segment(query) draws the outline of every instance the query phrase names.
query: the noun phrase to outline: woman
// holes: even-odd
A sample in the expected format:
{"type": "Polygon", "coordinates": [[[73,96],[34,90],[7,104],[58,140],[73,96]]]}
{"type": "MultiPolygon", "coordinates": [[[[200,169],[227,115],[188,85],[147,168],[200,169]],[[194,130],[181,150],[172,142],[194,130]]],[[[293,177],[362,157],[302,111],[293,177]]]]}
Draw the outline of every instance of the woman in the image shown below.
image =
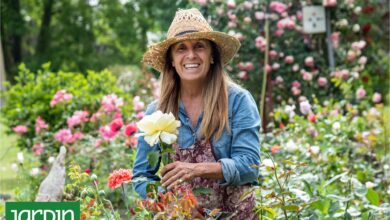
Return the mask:
{"type": "MultiPolygon", "coordinates": [[[[259,128],[260,120],[256,104],[249,92],[241,88],[232,82],[222,68],[233,58],[240,46],[239,40],[224,33],[214,31],[197,9],[178,10],[168,32],[166,40],[158,44],[151,46],[144,56],[144,63],[149,64],[162,74],[161,92],[160,99],[149,105],[146,114],[150,114],[158,110],[168,113],[172,112],[181,123],[174,162],[163,167],[161,171],[161,185],[169,189],[178,185],[191,188],[204,187],[212,189],[212,193],[197,198],[200,206],[204,208],[220,208],[224,211],[233,213],[235,219],[249,219],[253,218],[254,197],[252,193],[241,202],[240,198],[246,190],[250,190],[252,185],[257,183],[258,170],[255,166],[260,164],[259,128]]],[[[160,167],[150,167],[147,158],[148,153],[159,149],[158,145],[151,147],[140,136],[134,168],[134,183],[135,189],[142,197],[146,197],[146,186],[151,181],[160,181],[156,173],[160,167]]]]}

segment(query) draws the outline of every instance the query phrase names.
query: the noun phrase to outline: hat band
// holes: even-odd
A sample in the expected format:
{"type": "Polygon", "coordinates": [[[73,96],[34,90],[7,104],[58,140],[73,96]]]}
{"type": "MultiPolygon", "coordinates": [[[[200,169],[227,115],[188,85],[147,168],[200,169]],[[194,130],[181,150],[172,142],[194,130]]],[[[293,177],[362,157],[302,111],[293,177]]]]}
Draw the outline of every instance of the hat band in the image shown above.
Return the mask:
{"type": "Polygon", "coordinates": [[[175,37],[186,35],[186,34],[190,33],[199,32],[196,30],[190,30],[186,31],[180,32],[175,35],[175,37]]]}

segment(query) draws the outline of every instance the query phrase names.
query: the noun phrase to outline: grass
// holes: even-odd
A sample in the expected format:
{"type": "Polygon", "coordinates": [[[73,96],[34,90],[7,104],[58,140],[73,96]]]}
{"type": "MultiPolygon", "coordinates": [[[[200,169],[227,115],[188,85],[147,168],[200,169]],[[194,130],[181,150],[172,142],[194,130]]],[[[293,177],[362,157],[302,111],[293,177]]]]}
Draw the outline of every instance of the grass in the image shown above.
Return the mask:
{"type": "Polygon", "coordinates": [[[18,182],[19,182],[17,178],[17,173],[12,169],[11,165],[16,162],[16,156],[19,150],[16,145],[17,136],[13,135],[9,135],[5,134],[6,127],[0,123],[0,159],[1,163],[0,168],[0,194],[4,194],[8,195],[13,196],[13,191],[18,182]]]}

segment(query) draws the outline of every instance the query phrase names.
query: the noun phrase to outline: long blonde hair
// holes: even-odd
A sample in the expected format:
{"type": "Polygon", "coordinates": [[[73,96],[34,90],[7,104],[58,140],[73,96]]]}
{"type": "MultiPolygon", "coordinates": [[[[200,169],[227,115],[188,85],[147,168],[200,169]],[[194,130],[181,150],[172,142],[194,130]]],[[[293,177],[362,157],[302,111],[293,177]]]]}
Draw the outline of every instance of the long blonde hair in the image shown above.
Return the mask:
{"type": "MultiPolygon", "coordinates": [[[[203,112],[203,117],[199,136],[210,141],[213,136],[217,140],[220,138],[225,128],[230,131],[228,120],[228,85],[232,82],[229,77],[223,69],[219,51],[217,46],[214,42],[210,41],[212,49],[212,56],[214,63],[210,65],[209,73],[207,74],[203,91],[203,107],[208,110],[203,112]]],[[[165,113],[172,112],[178,119],[179,105],[180,83],[180,78],[175,69],[172,65],[171,48],[167,51],[164,71],[162,74],[161,89],[160,98],[158,104],[158,109],[165,113]]]]}

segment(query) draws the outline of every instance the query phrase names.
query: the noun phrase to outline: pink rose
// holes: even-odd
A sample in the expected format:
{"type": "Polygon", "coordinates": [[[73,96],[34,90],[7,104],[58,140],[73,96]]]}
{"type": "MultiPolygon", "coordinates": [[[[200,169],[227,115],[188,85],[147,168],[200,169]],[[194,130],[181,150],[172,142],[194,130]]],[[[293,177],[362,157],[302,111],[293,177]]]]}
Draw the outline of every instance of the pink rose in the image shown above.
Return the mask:
{"type": "Polygon", "coordinates": [[[207,4],[207,0],[196,0],[196,1],[199,5],[204,6],[207,4]]]}
{"type": "Polygon", "coordinates": [[[272,51],[269,51],[269,56],[272,60],[273,59],[278,57],[278,53],[274,50],[270,50],[272,51]]]}
{"type": "Polygon", "coordinates": [[[139,111],[143,110],[145,105],[144,102],[141,101],[139,96],[135,96],[133,99],[133,105],[134,111],[138,112],[139,111]]]}
{"type": "Polygon", "coordinates": [[[269,75],[272,71],[272,68],[268,63],[266,66],[266,71],[269,75]]]}
{"type": "Polygon", "coordinates": [[[265,18],[265,14],[266,13],[257,11],[256,13],[255,11],[255,18],[258,20],[263,20],[265,18]]]}
{"type": "Polygon", "coordinates": [[[333,7],[337,5],[337,0],[323,0],[323,6],[326,7],[333,7]]]}
{"type": "Polygon", "coordinates": [[[278,63],[274,63],[272,66],[273,71],[274,70],[278,70],[280,68],[280,64],[278,63]]]}
{"type": "Polygon", "coordinates": [[[356,97],[357,99],[361,99],[365,97],[366,93],[367,92],[363,89],[365,88],[360,87],[356,92],[356,97]]]}
{"type": "Polygon", "coordinates": [[[318,85],[321,87],[325,87],[327,84],[327,79],[324,77],[319,77],[317,81],[318,85]]]}
{"type": "Polygon", "coordinates": [[[111,130],[114,132],[116,132],[120,130],[123,126],[123,122],[121,118],[120,118],[113,120],[110,124],[110,126],[109,124],[111,130]]]}
{"type": "Polygon", "coordinates": [[[264,51],[267,45],[266,46],[266,41],[264,37],[260,36],[258,36],[255,40],[255,46],[262,51],[264,51]]]}
{"type": "Polygon", "coordinates": [[[363,56],[359,58],[358,63],[362,65],[365,65],[367,61],[367,57],[365,56],[363,56]]]}
{"type": "Polygon", "coordinates": [[[300,110],[302,114],[307,115],[311,110],[311,106],[309,102],[307,101],[303,101],[301,102],[300,103],[300,110]]]}
{"type": "Polygon", "coordinates": [[[301,85],[300,82],[297,81],[293,81],[291,84],[291,86],[296,88],[300,88],[301,85]]]}
{"type": "Polygon", "coordinates": [[[286,62],[284,63],[291,64],[294,62],[294,57],[290,55],[288,56],[286,56],[284,60],[286,62]]]}
{"type": "Polygon", "coordinates": [[[292,67],[292,71],[294,72],[298,72],[299,70],[299,66],[300,65],[296,64],[292,67]]]}
{"type": "Polygon", "coordinates": [[[331,35],[332,47],[334,48],[338,48],[339,46],[339,44],[340,32],[333,32],[331,35]]]}
{"type": "Polygon", "coordinates": [[[48,128],[48,124],[40,117],[42,116],[38,116],[36,119],[35,127],[35,131],[37,134],[41,132],[40,131],[43,129],[47,129],[48,128]]]}
{"type": "Polygon", "coordinates": [[[304,59],[306,60],[304,61],[306,66],[313,68],[314,66],[314,61],[313,57],[310,56],[304,59]]]}
{"type": "Polygon", "coordinates": [[[23,125],[17,125],[17,126],[13,128],[13,131],[18,134],[23,134],[27,132],[28,130],[27,126],[23,125]]]}
{"type": "Polygon", "coordinates": [[[144,112],[138,112],[136,115],[137,120],[138,119],[142,119],[144,116],[144,112]]]}
{"type": "Polygon", "coordinates": [[[292,86],[291,91],[293,95],[293,96],[297,96],[301,94],[301,90],[297,87],[293,87],[292,86]]]}
{"type": "Polygon", "coordinates": [[[55,95],[53,97],[50,103],[50,106],[53,107],[59,103],[63,102],[67,102],[71,100],[72,100],[73,96],[73,95],[66,92],[66,90],[61,90],[57,91],[55,95]]]}
{"type": "Polygon", "coordinates": [[[277,76],[275,80],[275,83],[278,84],[282,84],[284,80],[283,79],[281,76],[277,76]]]}
{"type": "Polygon", "coordinates": [[[230,1],[227,3],[228,10],[229,9],[234,9],[236,6],[234,2],[230,1]]]}
{"type": "Polygon", "coordinates": [[[118,132],[113,131],[110,127],[111,126],[103,126],[102,128],[101,126],[99,130],[104,139],[111,139],[115,137],[117,133],[118,132]]]}
{"type": "Polygon", "coordinates": [[[74,112],[73,116],[69,117],[67,120],[68,127],[71,128],[82,123],[83,122],[87,122],[89,121],[88,117],[89,113],[86,111],[78,111],[74,112]]]}
{"type": "Polygon", "coordinates": [[[380,93],[376,92],[375,92],[372,98],[372,100],[374,103],[378,103],[381,102],[382,97],[380,93]]]}
{"type": "Polygon", "coordinates": [[[119,110],[120,107],[123,106],[123,100],[122,98],[118,98],[116,94],[110,94],[108,95],[103,97],[101,103],[102,107],[105,112],[113,112],[119,110]]]}
{"type": "Polygon", "coordinates": [[[311,81],[312,79],[313,78],[311,73],[304,71],[304,74],[303,72],[302,76],[305,81],[311,81]]]}
{"type": "Polygon", "coordinates": [[[274,35],[278,37],[282,36],[284,34],[284,30],[282,29],[278,29],[274,31],[274,35]]]}
{"type": "Polygon", "coordinates": [[[238,74],[238,78],[242,80],[246,80],[248,77],[248,73],[245,71],[240,71],[238,74]]]}
{"type": "Polygon", "coordinates": [[[58,131],[54,136],[55,139],[60,142],[64,144],[69,143],[71,143],[73,141],[72,137],[73,137],[72,133],[70,129],[62,129],[58,131]]]}
{"type": "Polygon", "coordinates": [[[42,154],[45,149],[43,143],[38,143],[33,145],[32,150],[36,156],[38,156],[42,154]]]}
{"type": "Polygon", "coordinates": [[[347,53],[347,60],[349,61],[353,61],[356,57],[357,55],[355,51],[351,50],[350,49],[347,53]]]}
{"type": "Polygon", "coordinates": [[[273,1],[272,3],[271,1],[270,8],[270,9],[281,14],[285,11],[286,11],[287,7],[288,6],[283,3],[275,1],[273,1]]]}
{"type": "Polygon", "coordinates": [[[129,137],[136,133],[138,131],[137,126],[135,123],[131,123],[131,124],[126,125],[124,132],[125,135],[129,137]]]}

